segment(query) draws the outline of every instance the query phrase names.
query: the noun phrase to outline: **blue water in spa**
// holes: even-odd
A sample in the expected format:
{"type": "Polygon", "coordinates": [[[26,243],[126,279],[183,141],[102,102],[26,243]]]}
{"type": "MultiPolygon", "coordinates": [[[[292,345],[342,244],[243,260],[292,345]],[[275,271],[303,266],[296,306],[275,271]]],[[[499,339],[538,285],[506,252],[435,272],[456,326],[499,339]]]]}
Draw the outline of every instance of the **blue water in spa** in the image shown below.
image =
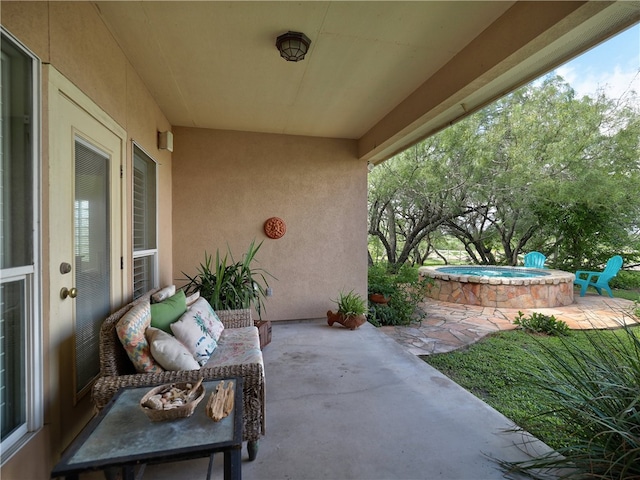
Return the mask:
{"type": "Polygon", "coordinates": [[[472,266],[453,266],[449,267],[440,267],[436,269],[436,271],[455,275],[478,276],[509,278],[534,277],[539,277],[549,275],[549,273],[541,272],[536,270],[513,267],[472,266]]]}

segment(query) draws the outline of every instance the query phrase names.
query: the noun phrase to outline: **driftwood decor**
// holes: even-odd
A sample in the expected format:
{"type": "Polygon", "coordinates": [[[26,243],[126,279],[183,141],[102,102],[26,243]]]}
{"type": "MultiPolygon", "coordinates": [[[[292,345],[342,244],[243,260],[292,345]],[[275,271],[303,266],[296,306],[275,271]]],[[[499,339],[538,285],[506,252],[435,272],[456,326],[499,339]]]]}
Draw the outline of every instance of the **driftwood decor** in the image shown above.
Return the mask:
{"type": "Polygon", "coordinates": [[[183,382],[163,385],[153,388],[142,397],[140,405],[144,412],[151,421],[162,421],[188,417],[192,415],[196,407],[205,395],[205,389],[202,385],[203,378],[200,378],[195,384],[188,382],[183,382]]]}
{"type": "Polygon", "coordinates": [[[224,381],[221,381],[217,386],[215,392],[212,392],[205,408],[206,413],[213,421],[217,422],[221,420],[232,412],[234,405],[234,382],[229,381],[225,388],[224,381]]]}

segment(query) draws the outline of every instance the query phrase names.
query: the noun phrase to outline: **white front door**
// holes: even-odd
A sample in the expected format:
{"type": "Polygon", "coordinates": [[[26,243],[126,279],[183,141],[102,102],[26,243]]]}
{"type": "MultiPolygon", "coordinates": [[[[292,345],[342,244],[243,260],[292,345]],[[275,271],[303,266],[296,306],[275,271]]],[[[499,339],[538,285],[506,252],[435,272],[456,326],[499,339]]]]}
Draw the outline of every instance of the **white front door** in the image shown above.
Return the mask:
{"type": "Polygon", "coordinates": [[[123,168],[125,136],[121,128],[55,70],[49,67],[49,113],[50,133],[49,186],[50,324],[52,359],[51,365],[52,385],[57,383],[59,390],[56,405],[62,430],[58,433],[63,448],[75,436],[93,414],[89,393],[93,381],[99,372],[98,340],[100,324],[123,297],[124,272],[122,268],[124,227],[122,210],[123,194],[121,172],[123,168]]]}

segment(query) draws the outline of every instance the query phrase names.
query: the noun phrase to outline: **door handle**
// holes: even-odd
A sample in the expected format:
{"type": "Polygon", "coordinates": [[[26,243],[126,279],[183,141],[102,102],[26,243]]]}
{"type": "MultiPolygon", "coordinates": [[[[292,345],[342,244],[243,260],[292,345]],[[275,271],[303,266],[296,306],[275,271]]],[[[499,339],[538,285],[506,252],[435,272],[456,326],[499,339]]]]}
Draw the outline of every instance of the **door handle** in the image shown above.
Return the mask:
{"type": "Polygon", "coordinates": [[[73,287],[70,289],[65,288],[67,287],[63,287],[60,292],[60,296],[62,299],[66,299],[68,297],[72,298],[76,298],[78,293],[77,288],[73,287]]]}

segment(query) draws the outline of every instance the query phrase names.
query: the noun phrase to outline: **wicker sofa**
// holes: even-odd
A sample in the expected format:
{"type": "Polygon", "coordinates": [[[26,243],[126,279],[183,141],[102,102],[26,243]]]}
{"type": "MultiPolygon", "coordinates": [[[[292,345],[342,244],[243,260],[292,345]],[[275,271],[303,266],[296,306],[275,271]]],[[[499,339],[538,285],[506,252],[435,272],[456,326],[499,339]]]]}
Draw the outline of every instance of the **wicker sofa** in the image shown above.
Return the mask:
{"type": "Polygon", "coordinates": [[[158,373],[137,373],[118,337],[115,324],[136,304],[149,300],[154,290],[121,308],[106,319],[101,326],[99,341],[100,359],[100,374],[92,389],[92,399],[98,410],[102,409],[120,388],[129,387],[150,386],[167,383],[190,381],[197,381],[201,376],[205,380],[236,376],[243,378],[243,438],[246,442],[250,461],[256,459],[259,437],[265,433],[265,378],[261,353],[253,352],[250,363],[234,362],[232,356],[216,352],[224,350],[224,338],[230,344],[226,351],[237,349],[237,344],[233,344],[233,333],[243,331],[252,335],[251,329],[241,329],[241,327],[253,327],[255,331],[255,341],[259,344],[258,331],[253,322],[250,310],[232,310],[215,312],[226,327],[219,345],[209,360],[200,370],[166,371],[158,373]]]}

